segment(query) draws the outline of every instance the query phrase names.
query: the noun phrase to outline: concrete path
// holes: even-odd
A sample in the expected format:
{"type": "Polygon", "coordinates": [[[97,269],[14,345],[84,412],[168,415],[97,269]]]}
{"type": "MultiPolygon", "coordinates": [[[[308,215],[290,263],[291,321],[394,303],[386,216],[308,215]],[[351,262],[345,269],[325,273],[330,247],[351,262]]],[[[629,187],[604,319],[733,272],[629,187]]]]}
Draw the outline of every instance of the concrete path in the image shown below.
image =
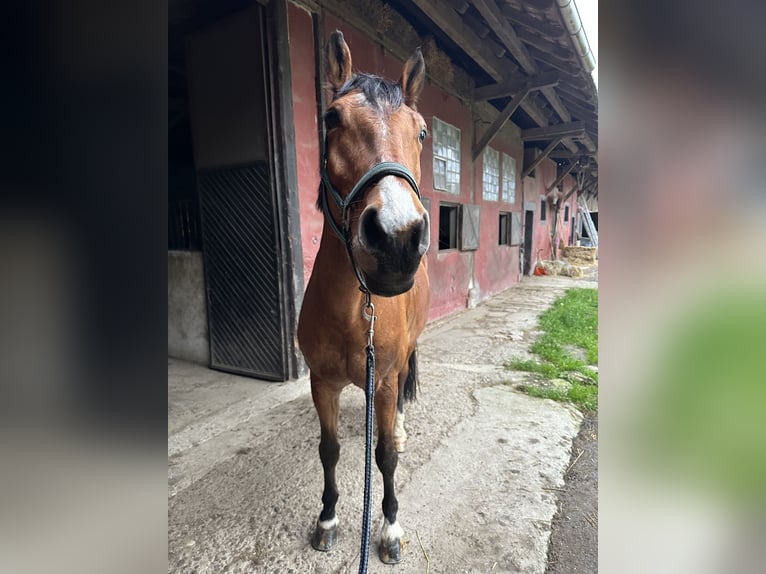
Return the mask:
{"type": "MultiPolygon", "coordinates": [[[[377,539],[383,482],[375,468],[373,506],[374,533],[369,572],[423,573],[505,572],[544,573],[551,521],[556,511],[556,489],[561,487],[581,418],[576,410],[548,400],[534,399],[514,391],[510,384],[526,375],[507,371],[501,366],[512,357],[524,356],[535,337],[536,316],[569,286],[587,286],[589,282],[561,277],[533,277],[485,303],[429,325],[420,342],[421,382],[418,401],[406,406],[407,452],[400,456],[396,477],[400,519],[408,543],[403,564],[391,568],[377,559],[377,539]]],[[[357,572],[362,504],[364,443],[364,392],[351,386],[341,396],[341,457],[338,467],[340,540],[332,552],[324,554],[312,550],[308,541],[321,506],[322,474],[318,453],[319,427],[306,379],[288,383],[268,383],[224,374],[174,360],[169,360],[169,573],[350,573],[357,572]]]]}

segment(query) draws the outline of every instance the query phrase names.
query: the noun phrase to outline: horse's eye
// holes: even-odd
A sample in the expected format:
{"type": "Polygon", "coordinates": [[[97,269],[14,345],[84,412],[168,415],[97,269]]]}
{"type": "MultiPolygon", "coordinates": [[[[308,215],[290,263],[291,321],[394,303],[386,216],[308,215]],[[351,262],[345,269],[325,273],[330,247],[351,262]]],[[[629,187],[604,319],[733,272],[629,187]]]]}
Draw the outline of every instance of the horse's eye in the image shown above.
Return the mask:
{"type": "Polygon", "coordinates": [[[427,135],[427,131],[424,129],[422,129],[419,134],[419,139],[420,143],[423,143],[427,135]]]}
{"type": "Polygon", "coordinates": [[[327,131],[329,131],[339,126],[340,124],[340,116],[337,110],[331,109],[326,112],[324,119],[325,127],[327,131]]]}

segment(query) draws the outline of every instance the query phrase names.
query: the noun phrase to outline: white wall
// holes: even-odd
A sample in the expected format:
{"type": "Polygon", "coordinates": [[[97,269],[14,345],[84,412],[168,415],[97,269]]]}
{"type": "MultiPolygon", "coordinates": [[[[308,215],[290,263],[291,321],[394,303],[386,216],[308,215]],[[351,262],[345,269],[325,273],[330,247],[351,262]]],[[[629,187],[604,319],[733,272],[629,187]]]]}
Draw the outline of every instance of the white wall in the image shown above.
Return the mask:
{"type": "Polygon", "coordinates": [[[204,274],[202,253],[198,251],[168,251],[168,356],[206,365],[209,365],[209,351],[204,274]]]}

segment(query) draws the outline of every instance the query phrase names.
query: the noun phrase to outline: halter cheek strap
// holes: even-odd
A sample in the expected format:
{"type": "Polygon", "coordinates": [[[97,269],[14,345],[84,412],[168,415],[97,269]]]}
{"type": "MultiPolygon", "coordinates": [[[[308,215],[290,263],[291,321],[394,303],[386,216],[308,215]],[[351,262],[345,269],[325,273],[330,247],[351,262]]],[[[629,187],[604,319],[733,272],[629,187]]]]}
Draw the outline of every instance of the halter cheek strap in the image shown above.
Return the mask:
{"type": "Polygon", "coordinates": [[[350,225],[350,206],[356,197],[374,182],[387,175],[391,175],[405,179],[413,189],[418,198],[421,197],[417,183],[412,174],[406,166],[395,162],[382,162],[375,165],[366,172],[357,182],[344,199],[330,180],[326,168],[327,162],[325,157],[320,175],[319,196],[321,206],[325,219],[334,233],[345,245],[355,274],[360,286],[360,290],[367,294],[370,293],[356,262],[351,244],[352,240],[350,225]],[[340,210],[341,214],[341,221],[340,226],[335,222],[329,209],[328,194],[340,210]]]}

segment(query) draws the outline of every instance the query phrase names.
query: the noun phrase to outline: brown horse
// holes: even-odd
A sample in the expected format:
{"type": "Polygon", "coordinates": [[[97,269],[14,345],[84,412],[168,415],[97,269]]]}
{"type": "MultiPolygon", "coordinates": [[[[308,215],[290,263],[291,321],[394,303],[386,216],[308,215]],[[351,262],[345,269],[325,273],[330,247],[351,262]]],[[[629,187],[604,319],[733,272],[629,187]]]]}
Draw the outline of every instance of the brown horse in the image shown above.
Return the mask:
{"type": "Polygon", "coordinates": [[[385,518],[380,537],[379,556],[386,564],[401,561],[403,531],[397,520],[398,503],[394,491],[394,474],[405,440],[403,401],[415,397],[417,370],[415,344],[426,323],[430,297],[425,257],[430,241],[429,216],[419,199],[420,155],[426,132],[425,119],[414,109],[424,83],[425,65],[419,48],[405,64],[398,84],[369,74],[353,74],[350,50],[339,30],[333,33],[326,48],[327,78],[334,94],[324,117],[326,132],[324,163],[318,205],[324,211],[325,219],[321,243],[303,301],[298,330],[299,343],[311,372],[311,390],[321,427],[319,451],[324,470],[323,506],[312,541],[314,548],[327,552],[335,541],[338,521],[335,511],[338,495],[335,472],[340,450],[338,439],[339,395],[350,382],[364,389],[367,334],[370,324],[363,314],[368,290],[375,310],[375,381],[374,404],[378,433],[376,461],[384,482],[383,511],[385,518]]]}

